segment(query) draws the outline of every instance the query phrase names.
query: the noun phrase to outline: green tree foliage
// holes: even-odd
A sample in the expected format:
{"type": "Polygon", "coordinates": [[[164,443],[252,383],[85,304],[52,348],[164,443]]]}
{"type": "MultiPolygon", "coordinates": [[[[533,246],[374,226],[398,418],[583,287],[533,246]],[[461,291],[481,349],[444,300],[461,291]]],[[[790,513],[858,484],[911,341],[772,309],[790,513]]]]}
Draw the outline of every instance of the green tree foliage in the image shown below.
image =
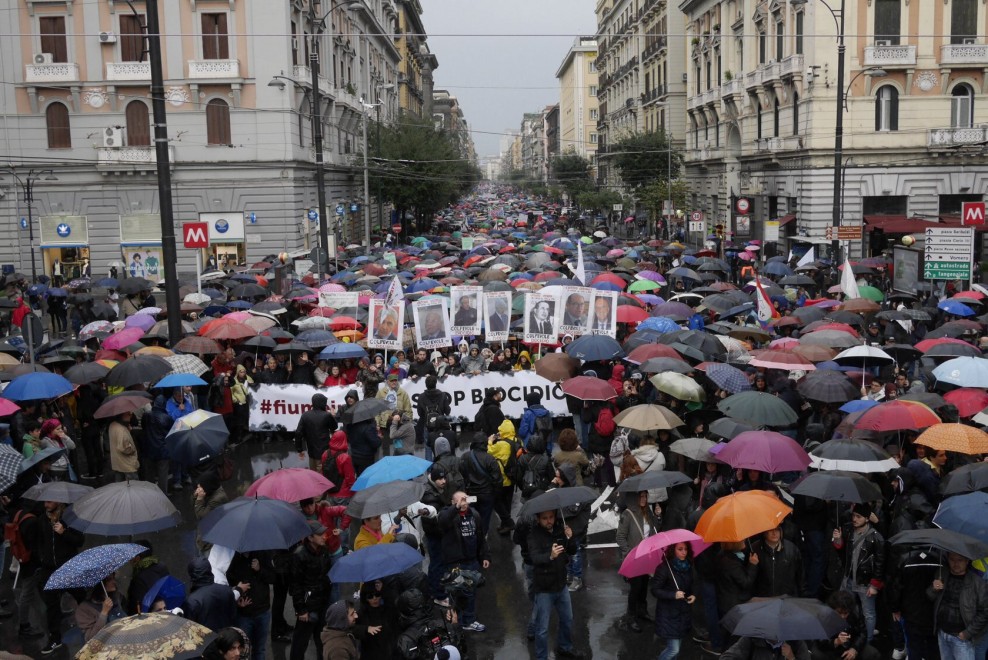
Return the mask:
{"type": "Polygon", "coordinates": [[[588,190],[577,194],[576,201],[580,208],[586,211],[600,212],[605,214],[609,214],[615,204],[623,204],[623,199],[620,194],[612,190],[588,190]]]}
{"type": "Polygon", "coordinates": [[[648,133],[636,133],[611,144],[608,150],[611,161],[617,169],[625,185],[632,189],[639,189],[656,180],[666,180],[678,177],[681,166],[681,154],[674,149],[671,154],[671,170],[670,166],[670,139],[663,131],[648,133]]]}
{"type": "Polygon", "coordinates": [[[593,189],[590,161],[574,152],[569,152],[553,157],[550,176],[553,184],[558,186],[567,193],[570,199],[576,199],[580,193],[593,189]]]}
{"type": "MultiPolygon", "coordinates": [[[[662,218],[662,211],[665,201],[670,199],[666,180],[655,180],[640,189],[638,193],[639,205],[650,211],[652,218],[662,218]]],[[[689,190],[686,181],[682,179],[676,179],[671,182],[671,192],[674,209],[687,210],[687,199],[689,190]]]]}
{"type": "MultiPolygon", "coordinates": [[[[415,233],[426,229],[435,213],[461,197],[480,181],[481,173],[475,165],[462,159],[454,139],[448,133],[436,130],[433,124],[408,117],[403,117],[390,124],[368,126],[370,160],[369,165],[371,192],[377,199],[392,203],[401,218],[411,211],[415,218],[415,233]]],[[[362,155],[353,160],[354,166],[363,167],[362,155]]]]}

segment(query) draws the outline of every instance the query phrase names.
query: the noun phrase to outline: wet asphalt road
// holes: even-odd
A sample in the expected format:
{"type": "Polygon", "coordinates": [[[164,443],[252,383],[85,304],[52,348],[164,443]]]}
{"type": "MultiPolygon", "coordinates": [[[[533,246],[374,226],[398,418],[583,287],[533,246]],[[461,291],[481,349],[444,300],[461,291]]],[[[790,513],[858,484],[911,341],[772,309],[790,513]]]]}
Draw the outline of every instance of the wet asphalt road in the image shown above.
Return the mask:
{"type": "MultiPolygon", "coordinates": [[[[626,586],[617,573],[620,564],[615,548],[588,550],[584,589],[573,594],[575,648],[590,657],[628,659],[655,658],[663,646],[651,632],[650,624],[643,622],[644,632],[637,634],[618,631],[613,624],[625,610],[626,586]]],[[[525,637],[526,625],[531,609],[526,595],[522,573],[520,552],[509,538],[492,532],[489,539],[493,561],[485,585],[478,592],[477,617],[488,629],[483,633],[469,633],[472,658],[534,658],[533,645],[525,637]]],[[[256,439],[235,448],[236,475],[224,485],[231,499],[241,494],[253,480],[279,468],[305,466],[287,441],[263,445],[256,439]]],[[[191,489],[187,488],[172,497],[184,520],[180,527],[149,535],[157,554],[176,577],[186,578],[185,567],[194,554],[194,518],[191,501],[191,489]]],[[[0,649],[39,658],[45,639],[29,641],[17,638],[17,621],[14,617],[0,621],[0,649]]],[[[11,599],[13,577],[4,566],[0,587],[0,599],[11,599]]],[[[277,643],[268,649],[268,658],[288,660],[288,644],[277,643]]],[[[686,641],[681,658],[713,657],[702,653],[693,641],[686,641]]],[[[79,645],[67,646],[46,658],[60,660],[73,657],[79,645]]],[[[590,544],[612,542],[614,534],[610,532],[590,537],[590,544]]],[[[129,581],[128,567],[117,574],[120,587],[124,592],[129,581]]],[[[121,540],[90,536],[86,546],[121,540]]],[[[554,648],[555,616],[550,628],[550,649],[554,648]]],[[[314,646],[310,646],[306,659],[318,660],[314,646]]],[[[286,615],[290,623],[293,619],[289,598],[286,615]]],[[[650,600],[649,610],[653,610],[654,600],[650,600]]],[[[521,506],[516,495],[515,507],[521,506]]]]}

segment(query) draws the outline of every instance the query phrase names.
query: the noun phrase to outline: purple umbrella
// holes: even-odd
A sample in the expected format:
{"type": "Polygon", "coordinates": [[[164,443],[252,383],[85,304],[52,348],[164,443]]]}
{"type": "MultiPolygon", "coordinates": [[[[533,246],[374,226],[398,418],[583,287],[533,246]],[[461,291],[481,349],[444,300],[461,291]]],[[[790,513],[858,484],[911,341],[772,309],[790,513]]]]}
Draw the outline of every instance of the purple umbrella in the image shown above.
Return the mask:
{"type": "Polygon", "coordinates": [[[137,314],[127,318],[125,322],[125,327],[129,328],[134,327],[140,328],[143,332],[147,332],[150,328],[154,326],[156,322],[154,318],[148,314],[137,314]]]}
{"type": "Polygon", "coordinates": [[[764,430],[756,430],[740,433],[716,454],[719,460],[735,468],[752,469],[767,473],[805,470],[810,464],[810,457],[796,441],[780,433],[764,430]]]}
{"type": "Polygon", "coordinates": [[[651,311],[651,315],[657,317],[663,316],[675,320],[686,320],[693,316],[695,310],[684,303],[676,302],[665,302],[654,307],[651,311]]]}

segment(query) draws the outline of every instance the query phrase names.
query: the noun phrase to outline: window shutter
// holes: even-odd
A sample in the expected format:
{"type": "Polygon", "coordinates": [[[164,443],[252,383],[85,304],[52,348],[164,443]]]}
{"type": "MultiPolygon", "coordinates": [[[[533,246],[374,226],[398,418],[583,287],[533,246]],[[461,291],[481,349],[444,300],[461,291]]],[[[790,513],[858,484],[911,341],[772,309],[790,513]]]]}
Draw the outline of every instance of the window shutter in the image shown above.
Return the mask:
{"type": "Polygon", "coordinates": [[[57,148],[71,148],[71,141],[68,109],[66,105],[57,102],[50,104],[46,110],[46,122],[48,142],[48,148],[52,149],[57,148]]]}
{"type": "Polygon", "coordinates": [[[127,141],[127,146],[150,146],[151,142],[150,135],[150,125],[147,106],[143,103],[139,101],[132,101],[126,107],[125,115],[126,117],[127,141]]]}
{"type": "Polygon", "coordinates": [[[889,131],[898,131],[898,119],[899,97],[897,90],[890,88],[889,119],[889,131]]]}
{"type": "Polygon", "coordinates": [[[53,61],[57,63],[68,63],[65,27],[65,17],[61,16],[54,16],[52,17],[40,17],[39,22],[41,47],[43,53],[49,53],[53,55],[53,61]]]}

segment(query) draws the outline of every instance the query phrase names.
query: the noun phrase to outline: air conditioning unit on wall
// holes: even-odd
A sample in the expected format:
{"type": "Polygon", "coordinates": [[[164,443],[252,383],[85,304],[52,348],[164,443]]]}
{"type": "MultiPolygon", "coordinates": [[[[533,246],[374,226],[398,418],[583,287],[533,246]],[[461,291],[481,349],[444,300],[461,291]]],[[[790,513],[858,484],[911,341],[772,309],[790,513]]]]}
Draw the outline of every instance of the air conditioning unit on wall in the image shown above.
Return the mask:
{"type": "Polygon", "coordinates": [[[114,127],[109,127],[103,130],[103,146],[107,148],[115,148],[123,146],[123,132],[122,128],[114,127]]]}
{"type": "Polygon", "coordinates": [[[53,63],[53,54],[49,53],[38,53],[33,56],[34,64],[40,65],[53,63]]]}
{"type": "Polygon", "coordinates": [[[100,32],[98,36],[100,43],[112,44],[117,42],[117,35],[112,32],[100,32]]]}

